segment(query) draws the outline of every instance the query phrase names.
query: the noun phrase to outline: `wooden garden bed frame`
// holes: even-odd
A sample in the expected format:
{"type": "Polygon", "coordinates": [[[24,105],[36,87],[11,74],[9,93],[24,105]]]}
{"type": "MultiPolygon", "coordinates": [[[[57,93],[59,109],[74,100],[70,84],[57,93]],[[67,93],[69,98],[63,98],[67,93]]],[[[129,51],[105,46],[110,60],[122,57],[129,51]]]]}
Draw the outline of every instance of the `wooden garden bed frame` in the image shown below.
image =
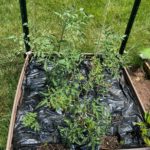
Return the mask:
{"type": "MultiPolygon", "coordinates": [[[[8,136],[7,141],[6,150],[13,150],[13,146],[12,142],[13,136],[14,127],[16,119],[16,115],[17,115],[18,108],[21,104],[22,100],[22,88],[23,80],[24,80],[27,67],[32,54],[29,51],[26,56],[25,60],[20,76],[16,92],[13,106],[11,117],[9,128],[8,136]]],[[[130,87],[131,87],[131,90],[133,90],[133,93],[137,100],[137,104],[138,103],[143,114],[146,112],[145,106],[142,102],[142,101],[138,95],[138,94],[134,86],[130,76],[127,68],[123,68],[123,71],[125,79],[130,87]]],[[[122,150],[150,150],[150,148],[146,147],[144,148],[137,148],[123,149],[119,149],[122,150]]],[[[91,53],[87,53],[83,55],[91,56],[92,55],[91,53]]],[[[150,67],[149,70],[150,72],[150,67]]]]}
{"type": "Polygon", "coordinates": [[[146,61],[143,66],[145,71],[147,74],[150,79],[150,60],[149,62],[147,61],[146,61]]]}
{"type": "Polygon", "coordinates": [[[28,65],[31,54],[29,53],[27,53],[25,60],[20,76],[18,83],[16,92],[13,105],[11,117],[10,122],[8,134],[7,141],[6,150],[13,150],[12,142],[13,136],[14,127],[16,119],[17,112],[18,108],[21,103],[22,99],[22,87],[23,81],[25,77],[26,70],[28,65]]]}

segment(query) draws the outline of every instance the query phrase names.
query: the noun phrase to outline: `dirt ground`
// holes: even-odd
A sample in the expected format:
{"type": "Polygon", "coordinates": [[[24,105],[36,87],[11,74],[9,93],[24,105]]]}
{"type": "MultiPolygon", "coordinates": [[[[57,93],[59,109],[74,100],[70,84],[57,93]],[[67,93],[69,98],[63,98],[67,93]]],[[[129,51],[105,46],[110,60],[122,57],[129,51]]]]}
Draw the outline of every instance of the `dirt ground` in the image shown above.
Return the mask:
{"type": "Polygon", "coordinates": [[[119,143],[116,136],[105,136],[103,139],[103,141],[101,147],[102,150],[115,150],[119,148],[119,143]]]}
{"type": "Polygon", "coordinates": [[[37,150],[67,150],[63,145],[59,144],[49,144],[47,145],[43,145],[38,147],[37,150]]]}
{"type": "Polygon", "coordinates": [[[146,110],[149,111],[150,111],[150,80],[147,79],[144,71],[140,68],[138,69],[137,69],[132,72],[130,72],[130,75],[134,85],[138,93],[138,94],[144,105],[146,110]]]}

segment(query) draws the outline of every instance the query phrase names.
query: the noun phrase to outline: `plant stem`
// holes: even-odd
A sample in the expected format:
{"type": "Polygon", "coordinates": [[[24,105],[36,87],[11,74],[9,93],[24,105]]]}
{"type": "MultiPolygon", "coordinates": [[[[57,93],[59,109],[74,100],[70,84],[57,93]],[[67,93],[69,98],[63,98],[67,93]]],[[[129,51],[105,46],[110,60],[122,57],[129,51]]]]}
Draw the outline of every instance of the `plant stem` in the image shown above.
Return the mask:
{"type": "Polygon", "coordinates": [[[65,32],[66,26],[67,25],[66,22],[67,21],[65,21],[63,26],[60,38],[59,43],[59,53],[61,49],[61,42],[63,41],[63,37],[65,32]]]}

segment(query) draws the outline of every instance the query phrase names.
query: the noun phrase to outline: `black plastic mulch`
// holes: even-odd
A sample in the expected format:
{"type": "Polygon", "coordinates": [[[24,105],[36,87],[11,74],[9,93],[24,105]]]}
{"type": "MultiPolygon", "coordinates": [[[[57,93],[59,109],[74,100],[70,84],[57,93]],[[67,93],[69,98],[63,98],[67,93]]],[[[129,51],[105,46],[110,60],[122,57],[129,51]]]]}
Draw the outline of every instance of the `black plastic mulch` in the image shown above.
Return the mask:
{"type": "MultiPolygon", "coordinates": [[[[26,77],[23,84],[23,97],[22,104],[19,108],[15,125],[14,132],[13,142],[14,150],[32,150],[37,149],[37,145],[38,146],[45,143],[61,143],[61,140],[57,126],[62,124],[63,120],[62,115],[55,112],[51,110],[47,107],[36,109],[37,104],[44,98],[41,93],[47,90],[48,85],[45,70],[44,72],[43,66],[38,63],[33,59],[29,64],[26,73],[26,77]],[[31,129],[27,128],[22,125],[22,118],[29,112],[37,112],[38,116],[38,121],[41,127],[40,131],[36,132],[31,129]]],[[[122,74],[120,80],[112,79],[110,75],[106,74],[106,78],[108,82],[112,85],[109,89],[108,94],[100,98],[101,102],[109,106],[113,119],[111,127],[108,134],[117,136],[120,141],[124,147],[142,147],[142,141],[139,134],[139,130],[135,125],[134,127],[134,122],[138,122],[142,120],[142,116],[135,99],[130,89],[126,84],[122,74]]],[[[74,145],[71,149],[75,149],[88,150],[87,146],[83,146],[76,148],[74,145]]],[[[83,66],[81,70],[86,72],[86,65],[84,70],[83,66]]],[[[49,66],[49,70],[50,68],[53,66],[49,66]]],[[[98,147],[94,149],[99,149],[98,147]]]]}

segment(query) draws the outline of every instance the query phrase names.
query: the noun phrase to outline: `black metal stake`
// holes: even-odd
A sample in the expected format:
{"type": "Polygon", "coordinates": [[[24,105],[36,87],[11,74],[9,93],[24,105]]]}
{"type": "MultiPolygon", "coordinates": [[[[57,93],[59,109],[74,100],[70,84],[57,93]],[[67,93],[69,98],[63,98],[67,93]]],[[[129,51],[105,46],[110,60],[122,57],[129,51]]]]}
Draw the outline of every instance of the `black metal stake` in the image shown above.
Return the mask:
{"type": "Polygon", "coordinates": [[[128,40],[132,27],[137,13],[138,11],[139,5],[140,7],[141,0],[135,0],[133,8],[129,19],[128,24],[126,28],[125,35],[125,37],[122,42],[119,52],[121,54],[123,54],[128,40]]]}
{"type": "Polygon", "coordinates": [[[29,42],[30,41],[29,36],[29,35],[28,20],[27,15],[26,0],[19,0],[20,4],[20,8],[22,21],[22,25],[24,36],[24,41],[26,52],[30,51],[30,47],[29,42]]]}

